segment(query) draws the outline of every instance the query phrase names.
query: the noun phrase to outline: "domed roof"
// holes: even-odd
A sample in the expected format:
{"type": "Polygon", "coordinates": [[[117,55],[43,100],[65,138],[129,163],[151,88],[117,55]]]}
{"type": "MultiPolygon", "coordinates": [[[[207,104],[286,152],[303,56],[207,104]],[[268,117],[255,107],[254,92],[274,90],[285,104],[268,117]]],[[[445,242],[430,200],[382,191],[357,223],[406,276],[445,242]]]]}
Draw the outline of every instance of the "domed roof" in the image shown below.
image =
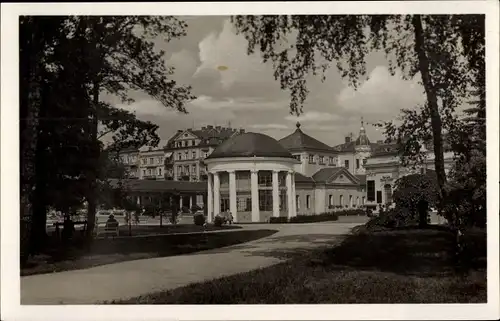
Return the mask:
{"type": "Polygon", "coordinates": [[[359,137],[356,139],[355,144],[357,146],[369,146],[370,144],[370,142],[366,134],[366,129],[365,131],[364,125],[363,118],[361,121],[361,125],[359,137]]]}
{"type": "Polygon", "coordinates": [[[278,141],[271,137],[263,134],[258,133],[246,132],[248,133],[238,134],[230,138],[216,148],[206,159],[237,157],[276,157],[293,158],[290,152],[285,149],[278,141]]]}

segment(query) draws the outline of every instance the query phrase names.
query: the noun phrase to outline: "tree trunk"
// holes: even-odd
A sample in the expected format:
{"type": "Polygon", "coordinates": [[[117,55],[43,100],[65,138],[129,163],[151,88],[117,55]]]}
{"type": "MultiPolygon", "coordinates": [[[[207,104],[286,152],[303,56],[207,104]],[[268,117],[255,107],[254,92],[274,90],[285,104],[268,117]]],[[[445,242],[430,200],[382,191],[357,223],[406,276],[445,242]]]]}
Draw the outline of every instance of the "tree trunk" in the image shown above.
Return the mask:
{"type": "Polygon", "coordinates": [[[93,102],[92,105],[92,116],[90,133],[93,144],[93,153],[92,157],[94,168],[91,169],[89,175],[89,187],[87,199],[88,200],[87,221],[87,238],[89,242],[92,239],[94,227],[95,227],[95,221],[97,206],[97,173],[99,164],[100,152],[100,148],[97,135],[98,127],[98,116],[99,94],[99,85],[98,81],[94,81],[92,91],[93,102]]]}
{"type": "Polygon", "coordinates": [[[433,136],[433,142],[435,158],[435,169],[437,177],[437,181],[439,186],[438,199],[438,210],[441,211],[443,207],[443,199],[445,195],[445,190],[446,176],[444,166],[444,154],[442,134],[442,121],[439,112],[437,96],[430,74],[429,60],[426,54],[425,45],[425,41],[423,33],[423,29],[420,15],[414,15],[412,22],[415,34],[415,50],[417,54],[419,67],[427,99],[427,108],[429,109],[431,116],[431,124],[433,136]]]}

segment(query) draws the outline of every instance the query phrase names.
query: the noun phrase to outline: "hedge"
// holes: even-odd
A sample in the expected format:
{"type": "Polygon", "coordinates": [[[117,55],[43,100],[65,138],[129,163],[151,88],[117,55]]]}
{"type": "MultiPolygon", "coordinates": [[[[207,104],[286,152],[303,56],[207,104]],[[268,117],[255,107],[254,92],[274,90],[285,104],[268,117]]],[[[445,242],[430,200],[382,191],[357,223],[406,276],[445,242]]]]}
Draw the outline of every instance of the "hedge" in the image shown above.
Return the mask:
{"type": "Polygon", "coordinates": [[[334,221],[338,220],[338,216],[337,213],[330,213],[326,212],[321,214],[313,215],[300,215],[293,217],[292,216],[289,220],[287,217],[271,217],[270,219],[270,223],[274,224],[291,223],[308,223],[317,222],[334,221]]]}

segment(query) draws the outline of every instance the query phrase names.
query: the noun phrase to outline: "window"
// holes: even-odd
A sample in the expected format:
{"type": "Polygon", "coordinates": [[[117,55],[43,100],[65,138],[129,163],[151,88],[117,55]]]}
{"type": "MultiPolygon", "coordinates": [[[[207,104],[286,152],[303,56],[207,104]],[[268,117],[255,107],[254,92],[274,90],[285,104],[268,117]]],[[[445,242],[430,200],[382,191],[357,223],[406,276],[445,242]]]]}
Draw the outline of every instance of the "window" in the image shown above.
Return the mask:
{"type": "Polygon", "coordinates": [[[258,176],[258,185],[261,186],[272,186],[272,173],[269,171],[259,171],[258,176]]]}
{"type": "Polygon", "coordinates": [[[311,206],[310,201],[310,195],[307,195],[306,198],[306,208],[309,209],[310,209],[310,204],[311,206]]]}
{"type": "Polygon", "coordinates": [[[385,203],[387,204],[391,204],[392,202],[392,191],[391,186],[390,184],[386,184],[384,185],[385,203]]]}
{"type": "Polygon", "coordinates": [[[221,204],[220,204],[221,206],[220,211],[223,212],[229,211],[229,198],[221,198],[221,204]]]}
{"type": "Polygon", "coordinates": [[[152,169],[148,169],[148,175],[151,176],[152,174],[152,169]]]}
{"type": "Polygon", "coordinates": [[[365,203],[365,198],[363,195],[362,200],[362,205],[366,204],[365,203]]]}
{"type": "Polygon", "coordinates": [[[367,159],[363,159],[363,165],[366,165],[367,161],[367,159]]]}
{"type": "Polygon", "coordinates": [[[189,157],[188,159],[189,155],[187,151],[185,153],[185,158],[183,159],[187,159],[185,160],[189,159],[189,157]]]}
{"type": "MultiPolygon", "coordinates": [[[[242,212],[247,211],[247,198],[243,197],[238,197],[237,200],[237,210],[238,212],[242,212]]],[[[251,205],[250,203],[250,212],[251,210],[251,205]]],[[[251,199],[250,197],[250,199],[249,199],[251,204],[251,199]]]]}
{"type": "Polygon", "coordinates": [[[189,165],[186,165],[184,168],[184,175],[188,175],[189,173],[189,165]]]}
{"type": "Polygon", "coordinates": [[[334,164],[333,157],[329,157],[329,164],[332,165],[334,164]]]}
{"type": "Polygon", "coordinates": [[[324,164],[324,157],[323,156],[319,156],[319,162],[320,164],[324,164]]]}
{"type": "Polygon", "coordinates": [[[178,160],[182,160],[182,153],[178,153],[178,160]]]}
{"type": "Polygon", "coordinates": [[[158,168],[158,175],[161,176],[162,174],[162,169],[160,168],[158,168]]]}
{"type": "Polygon", "coordinates": [[[143,169],[143,176],[146,176],[146,171],[147,170],[143,169]]]}
{"type": "Polygon", "coordinates": [[[294,158],[298,160],[299,161],[301,161],[301,155],[294,155],[294,158]]]}
{"type": "Polygon", "coordinates": [[[149,164],[153,164],[154,162],[154,160],[151,156],[149,159],[149,164]]]}
{"type": "Polygon", "coordinates": [[[333,195],[329,195],[329,206],[332,206],[333,204],[333,195]]]}
{"type": "Polygon", "coordinates": [[[344,166],[345,168],[349,168],[349,160],[345,160],[344,162],[344,166]]]}
{"type": "Polygon", "coordinates": [[[192,165],[191,168],[191,172],[192,174],[196,173],[196,165],[192,165]]]}
{"type": "Polygon", "coordinates": [[[356,159],[356,169],[359,169],[360,167],[360,160],[358,159],[356,159]]]}
{"type": "Polygon", "coordinates": [[[314,155],[309,155],[309,163],[312,163],[310,164],[314,163],[314,155]]]}
{"type": "Polygon", "coordinates": [[[262,211],[272,211],[273,209],[272,190],[259,190],[259,210],[262,211]]]}
{"type": "Polygon", "coordinates": [[[178,166],[178,170],[177,171],[179,176],[182,172],[182,166],[178,166]]]}
{"type": "Polygon", "coordinates": [[[377,204],[381,204],[382,202],[382,191],[377,191],[376,194],[377,204]]]}
{"type": "Polygon", "coordinates": [[[195,159],[196,159],[196,151],[192,151],[192,158],[195,159]]]}
{"type": "Polygon", "coordinates": [[[370,201],[375,201],[375,181],[373,180],[368,180],[367,183],[367,200],[370,201]]]}
{"type": "Polygon", "coordinates": [[[147,164],[147,159],[146,158],[142,158],[142,164],[145,165],[147,164]]]}
{"type": "Polygon", "coordinates": [[[300,208],[300,196],[298,195],[296,195],[296,207],[298,211],[300,208]]]}

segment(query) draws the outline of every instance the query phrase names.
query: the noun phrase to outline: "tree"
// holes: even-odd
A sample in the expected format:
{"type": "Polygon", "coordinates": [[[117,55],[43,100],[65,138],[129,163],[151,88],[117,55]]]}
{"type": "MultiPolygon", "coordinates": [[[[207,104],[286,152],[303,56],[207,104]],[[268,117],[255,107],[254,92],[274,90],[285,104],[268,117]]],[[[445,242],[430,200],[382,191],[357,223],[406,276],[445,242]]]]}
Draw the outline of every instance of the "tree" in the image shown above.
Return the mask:
{"type": "MultiPolygon", "coordinates": [[[[361,77],[366,75],[366,55],[371,51],[384,51],[389,62],[389,70],[394,74],[396,68],[400,69],[405,79],[412,79],[419,73],[426,97],[426,103],[417,111],[409,112],[414,119],[412,126],[413,130],[420,128],[417,133],[412,132],[413,139],[404,139],[409,144],[406,150],[418,155],[421,148],[415,142],[423,138],[432,138],[435,157],[435,167],[439,189],[439,200],[443,199],[446,181],[442,135],[443,127],[443,120],[453,119],[453,111],[468,94],[467,88],[474,86],[474,73],[467,72],[480,57],[480,48],[484,43],[484,16],[474,15],[374,15],[370,16],[350,15],[317,15],[311,16],[300,15],[296,16],[236,16],[231,19],[238,33],[243,34],[248,41],[248,53],[252,54],[256,49],[260,50],[264,62],[271,61],[275,69],[274,77],[280,81],[282,89],[288,90],[291,96],[290,109],[291,113],[300,114],[308,93],[307,76],[311,73],[316,76],[320,72],[324,81],[326,71],[334,62],[343,78],[347,78],[350,84],[356,88],[361,77]],[[293,38],[292,44],[288,43],[289,38],[293,38]]],[[[403,137],[407,132],[387,123],[386,133],[390,136],[403,137]]]]}
{"type": "Polygon", "coordinates": [[[174,18],[166,17],[62,17],[24,17],[20,21],[21,77],[21,127],[22,197],[25,204],[33,203],[36,213],[27,208],[34,227],[29,233],[34,245],[45,235],[46,208],[53,205],[65,207],[70,195],[76,205],[88,201],[88,232],[90,237],[95,219],[98,192],[106,181],[107,173],[102,164],[101,153],[105,146],[98,140],[106,134],[112,134],[111,149],[117,150],[131,146],[154,145],[158,143],[157,126],[151,123],[138,120],[134,114],[116,108],[100,100],[101,92],[117,96],[125,102],[132,102],[128,94],[135,90],[141,90],[154,97],[167,107],[185,112],[184,103],[192,98],[189,87],[179,86],[168,78],[174,70],[166,66],[163,57],[164,53],[155,51],[151,38],[162,34],[168,40],[184,35],[185,24],[174,18]]]}

